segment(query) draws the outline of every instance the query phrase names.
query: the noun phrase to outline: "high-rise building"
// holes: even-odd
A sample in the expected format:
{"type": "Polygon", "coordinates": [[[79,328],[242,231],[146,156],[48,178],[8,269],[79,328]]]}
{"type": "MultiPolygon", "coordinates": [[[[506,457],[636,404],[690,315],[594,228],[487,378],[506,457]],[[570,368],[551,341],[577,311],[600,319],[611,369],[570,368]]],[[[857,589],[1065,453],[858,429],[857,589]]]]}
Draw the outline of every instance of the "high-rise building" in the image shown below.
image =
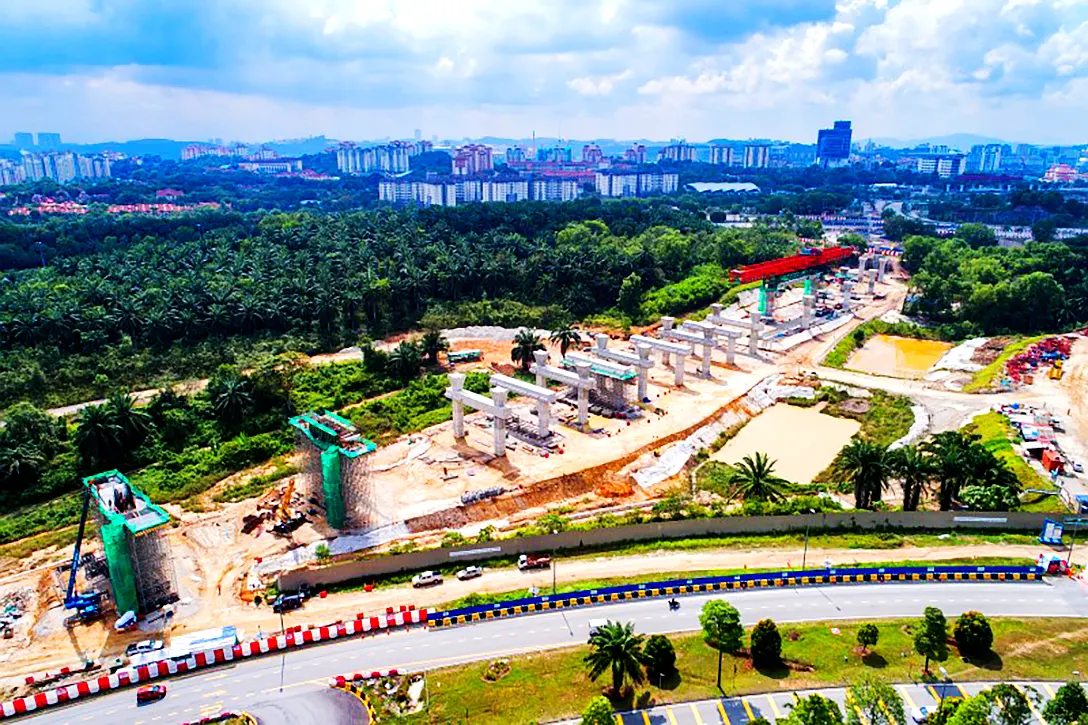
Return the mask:
{"type": "Polygon", "coordinates": [[[417,144],[422,140],[422,134],[421,130],[417,128],[417,129],[414,130],[414,139],[417,144]]]}
{"type": "Polygon", "coordinates": [[[999,174],[1014,162],[1014,154],[1011,146],[1002,144],[973,145],[966,159],[966,173],[999,174]]]}
{"type": "Polygon", "coordinates": [[[526,161],[526,153],[523,147],[514,145],[507,148],[505,152],[505,156],[507,164],[518,162],[518,163],[526,161]]]}
{"type": "Polygon", "coordinates": [[[662,193],[671,193],[677,191],[679,186],[677,173],[649,172],[644,173],[621,171],[619,172],[597,172],[596,177],[596,189],[601,196],[615,198],[641,196],[662,193]]]}
{"type": "Polygon", "coordinates": [[[738,154],[737,149],[729,145],[712,145],[710,148],[710,164],[732,166],[739,165],[738,158],[744,158],[738,154]]]}
{"type": "Polygon", "coordinates": [[[645,146],[640,144],[633,145],[624,152],[624,160],[631,163],[644,164],[648,162],[647,154],[647,150],[645,146]]]}
{"type": "Polygon", "coordinates": [[[493,170],[494,165],[491,147],[483,144],[470,144],[457,149],[453,157],[452,170],[453,175],[473,175],[493,170]]]}
{"type": "Polygon", "coordinates": [[[13,145],[20,149],[29,150],[34,149],[34,137],[32,133],[26,132],[15,132],[13,140],[13,145]]]}
{"type": "Polygon", "coordinates": [[[352,174],[385,173],[404,173],[410,170],[410,157],[416,153],[418,146],[411,143],[395,142],[391,144],[370,148],[359,148],[350,143],[342,144],[337,151],[337,167],[342,172],[352,174]]]}
{"type": "Polygon", "coordinates": [[[109,160],[105,155],[87,156],[79,155],[72,152],[42,153],[24,154],[20,162],[8,164],[8,173],[3,175],[4,183],[20,183],[24,181],[36,181],[47,179],[63,184],[79,179],[109,178],[111,174],[109,160]]]}
{"type": "Polygon", "coordinates": [[[770,154],[770,145],[766,144],[751,144],[745,146],[744,153],[744,168],[766,168],[769,166],[770,154]]]}
{"type": "Polygon", "coordinates": [[[692,145],[688,144],[683,141],[680,141],[663,147],[659,153],[659,160],[667,160],[677,162],[695,161],[696,157],[696,148],[692,145]]]}
{"type": "Polygon", "coordinates": [[[559,202],[574,200],[579,196],[580,186],[578,181],[574,179],[549,177],[538,177],[531,182],[532,199],[540,201],[559,202]]]}
{"type": "Polygon", "coordinates": [[[919,155],[917,159],[917,172],[921,174],[935,174],[941,178],[948,178],[963,175],[967,160],[963,154],[955,153],[931,153],[919,155]]]}
{"type": "Polygon", "coordinates": [[[483,182],[482,187],[483,195],[482,202],[510,202],[523,201],[529,199],[529,180],[520,178],[511,178],[509,179],[499,179],[483,182]]]}
{"type": "Polygon", "coordinates": [[[59,149],[62,145],[60,133],[39,132],[37,136],[39,149],[45,151],[59,149]]]}
{"type": "Polygon", "coordinates": [[[584,163],[593,164],[598,164],[602,162],[604,158],[604,154],[600,146],[595,143],[591,143],[583,146],[581,154],[581,158],[584,163]]]}
{"type": "Polygon", "coordinates": [[[845,165],[850,156],[852,136],[851,121],[835,121],[832,129],[821,129],[818,134],[817,145],[817,163],[824,167],[845,165]]]}

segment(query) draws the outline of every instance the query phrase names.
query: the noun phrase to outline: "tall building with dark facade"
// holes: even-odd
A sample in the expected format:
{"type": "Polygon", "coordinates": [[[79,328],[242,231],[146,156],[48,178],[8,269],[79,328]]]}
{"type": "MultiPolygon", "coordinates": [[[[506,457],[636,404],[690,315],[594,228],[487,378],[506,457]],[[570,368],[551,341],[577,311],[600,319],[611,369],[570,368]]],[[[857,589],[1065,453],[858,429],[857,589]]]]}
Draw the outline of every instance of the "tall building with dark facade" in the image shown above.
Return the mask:
{"type": "Polygon", "coordinates": [[[852,130],[850,121],[835,121],[833,128],[820,130],[818,134],[817,147],[817,163],[824,167],[844,165],[849,158],[851,150],[852,130]]]}

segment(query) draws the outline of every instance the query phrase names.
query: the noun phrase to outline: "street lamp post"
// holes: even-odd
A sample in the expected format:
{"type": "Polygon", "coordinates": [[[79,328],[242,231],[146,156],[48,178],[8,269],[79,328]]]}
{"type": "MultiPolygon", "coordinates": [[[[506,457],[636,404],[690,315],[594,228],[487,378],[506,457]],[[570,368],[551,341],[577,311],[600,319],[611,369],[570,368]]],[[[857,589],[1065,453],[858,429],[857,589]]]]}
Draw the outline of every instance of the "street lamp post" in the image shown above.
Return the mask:
{"type": "MultiPolygon", "coordinates": [[[[943,665],[938,667],[940,672],[941,672],[945,679],[946,683],[951,683],[951,677],[943,665]]],[[[947,687],[942,687],[940,700],[939,707],[939,711],[943,710],[943,704],[945,700],[947,689],[947,687]]]]}

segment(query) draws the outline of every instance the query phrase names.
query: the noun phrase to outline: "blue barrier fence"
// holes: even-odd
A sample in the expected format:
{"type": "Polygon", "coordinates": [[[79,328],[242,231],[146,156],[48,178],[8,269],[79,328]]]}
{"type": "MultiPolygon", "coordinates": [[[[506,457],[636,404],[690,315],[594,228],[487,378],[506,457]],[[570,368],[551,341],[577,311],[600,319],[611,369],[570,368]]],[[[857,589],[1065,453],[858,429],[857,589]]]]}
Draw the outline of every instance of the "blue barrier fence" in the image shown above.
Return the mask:
{"type": "Polygon", "coordinates": [[[450,626],[522,614],[644,598],[660,597],[694,593],[767,587],[824,584],[929,581],[1027,581],[1041,579],[1043,571],[1035,566],[934,566],[930,567],[842,568],[754,573],[715,577],[706,577],[635,584],[527,598],[445,611],[428,612],[428,625],[432,627],[450,626]]]}

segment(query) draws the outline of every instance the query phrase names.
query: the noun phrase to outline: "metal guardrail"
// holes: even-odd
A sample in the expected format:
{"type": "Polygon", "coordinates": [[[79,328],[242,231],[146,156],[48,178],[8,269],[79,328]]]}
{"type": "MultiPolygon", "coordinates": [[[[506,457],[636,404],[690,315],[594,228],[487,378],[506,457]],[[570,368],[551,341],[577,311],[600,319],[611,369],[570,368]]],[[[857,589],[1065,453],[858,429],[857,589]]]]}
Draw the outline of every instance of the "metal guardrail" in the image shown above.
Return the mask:
{"type": "Polygon", "coordinates": [[[428,611],[428,626],[436,628],[538,612],[637,599],[716,591],[820,584],[943,581],[1028,581],[1041,579],[1043,570],[1033,566],[933,566],[927,567],[839,568],[797,571],[767,572],[714,577],[705,577],[627,585],[528,598],[445,611],[428,611]]]}

